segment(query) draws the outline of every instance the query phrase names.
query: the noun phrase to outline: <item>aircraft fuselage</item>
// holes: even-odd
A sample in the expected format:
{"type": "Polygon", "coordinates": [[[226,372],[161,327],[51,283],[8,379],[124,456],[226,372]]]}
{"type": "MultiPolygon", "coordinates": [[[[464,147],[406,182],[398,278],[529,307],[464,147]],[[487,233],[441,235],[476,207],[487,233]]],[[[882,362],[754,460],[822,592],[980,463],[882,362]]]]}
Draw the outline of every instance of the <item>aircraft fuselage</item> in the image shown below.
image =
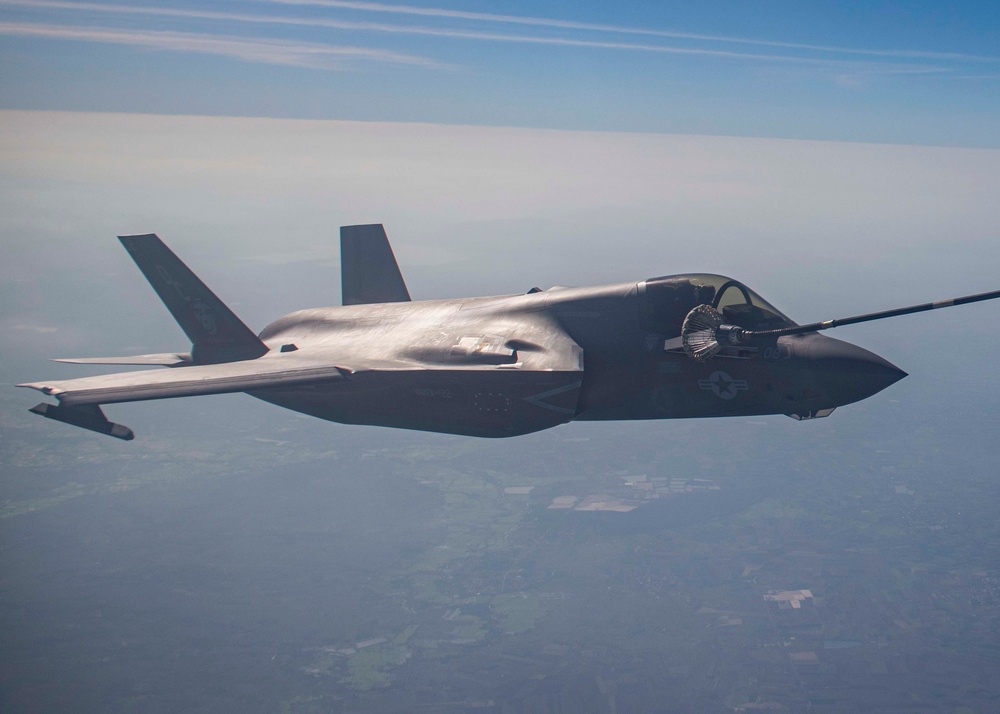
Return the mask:
{"type": "Polygon", "coordinates": [[[584,288],[560,288],[511,296],[321,308],[299,311],[277,320],[262,331],[259,338],[273,350],[294,348],[324,357],[348,373],[344,380],[298,388],[263,390],[249,393],[265,401],[327,420],[492,437],[519,435],[573,420],[623,420],[784,414],[801,418],[823,416],[836,407],[866,398],[906,375],[883,359],[854,345],[816,334],[782,337],[767,346],[738,350],[703,363],[692,360],[682,351],[664,349],[664,342],[676,334],[666,325],[652,324],[645,281],[584,288]]]}
{"type": "Polygon", "coordinates": [[[872,396],[906,374],[871,351],[818,334],[832,327],[1000,297],[1000,291],[800,326],[738,280],[711,274],[672,275],[597,287],[533,289],[525,294],[412,302],[381,224],[341,228],[342,306],[302,310],[286,315],[255,335],[154,233],[119,238],[190,341],[190,352],[62,360],[85,364],[149,365],[158,369],[21,384],[59,400],[31,408],[32,413],[128,441],[135,436],[128,427],[108,420],[101,407],[114,403],[240,392],[292,410],[331,421],[487,437],[506,437],[533,432],[575,420],[634,420],[782,414],[802,419],[826,416],[837,407],[872,396]]]}

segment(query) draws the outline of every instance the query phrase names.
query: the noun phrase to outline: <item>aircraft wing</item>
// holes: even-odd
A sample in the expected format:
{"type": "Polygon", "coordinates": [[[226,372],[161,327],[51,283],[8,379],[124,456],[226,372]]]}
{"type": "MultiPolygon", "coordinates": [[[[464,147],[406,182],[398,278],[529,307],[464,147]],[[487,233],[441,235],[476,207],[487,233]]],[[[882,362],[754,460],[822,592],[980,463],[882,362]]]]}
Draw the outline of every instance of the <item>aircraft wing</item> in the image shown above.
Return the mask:
{"type": "Polygon", "coordinates": [[[58,398],[61,407],[72,407],[189,396],[229,393],[299,385],[345,378],[343,371],[323,360],[301,357],[292,353],[226,363],[120,373],[66,380],[25,383],[17,386],[32,388],[58,398]]]}
{"type": "Polygon", "coordinates": [[[73,364],[125,365],[136,366],[151,366],[155,365],[173,367],[193,363],[190,353],[159,353],[142,355],[119,357],[69,358],[58,358],[51,361],[73,364]]]}

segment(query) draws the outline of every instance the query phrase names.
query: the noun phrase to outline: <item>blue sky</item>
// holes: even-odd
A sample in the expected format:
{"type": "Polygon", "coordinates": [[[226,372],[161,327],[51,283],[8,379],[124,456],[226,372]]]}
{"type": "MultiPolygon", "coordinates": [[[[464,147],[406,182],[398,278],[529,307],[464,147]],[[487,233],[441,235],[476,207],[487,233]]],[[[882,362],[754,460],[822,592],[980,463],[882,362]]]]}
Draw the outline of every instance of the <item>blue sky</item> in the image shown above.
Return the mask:
{"type": "Polygon", "coordinates": [[[259,2],[100,2],[0,0],[0,108],[389,121],[817,139],[990,148],[1000,148],[1000,3],[657,2],[620,4],[588,2],[427,2],[413,5],[329,0],[263,0],[259,2]]]}
{"type": "MultiPolygon", "coordinates": [[[[859,16],[773,5],[675,11],[655,5],[611,11],[576,6],[450,5],[459,12],[504,13],[519,20],[381,11],[382,5],[359,8],[261,3],[199,4],[148,4],[159,13],[125,13],[116,5],[23,5],[0,1],[0,328],[0,385],[93,373],[48,357],[186,351],[188,343],[113,236],[156,231],[255,331],[291,310],[340,303],[338,226],[384,222],[414,299],[517,293],[534,286],[602,284],[684,272],[716,272],[740,278],[800,323],[997,289],[1000,235],[997,73],[986,12],[933,20],[929,11],[908,21],[886,9],[859,16]],[[310,25],[208,18],[205,12],[318,19],[310,25]],[[582,23],[706,35],[714,39],[632,33],[578,25],[582,23]]],[[[925,417],[929,429],[978,414],[996,421],[1000,374],[981,366],[997,345],[988,325],[1000,307],[994,302],[839,329],[837,336],[879,353],[912,374],[885,397],[859,405],[890,432],[899,409],[925,417]]],[[[108,411],[141,433],[156,434],[166,412],[147,404],[108,411]]],[[[38,397],[20,389],[18,407],[0,417],[21,424],[38,397]]],[[[932,454],[945,431],[923,445],[932,454]]]]}

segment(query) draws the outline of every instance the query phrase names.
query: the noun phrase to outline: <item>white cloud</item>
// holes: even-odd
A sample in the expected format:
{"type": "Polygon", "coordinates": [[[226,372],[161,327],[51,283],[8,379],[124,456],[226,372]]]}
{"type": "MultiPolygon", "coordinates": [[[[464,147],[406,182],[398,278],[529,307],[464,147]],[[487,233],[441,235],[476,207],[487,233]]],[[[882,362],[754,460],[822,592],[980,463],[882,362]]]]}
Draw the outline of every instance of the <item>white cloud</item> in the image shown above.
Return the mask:
{"type": "Polygon", "coordinates": [[[431,67],[442,67],[439,63],[417,56],[369,48],[331,45],[272,39],[248,38],[208,34],[149,30],[125,30],[109,28],[30,23],[0,22],[0,35],[123,45],[154,50],[218,55],[251,62],[328,70],[345,68],[348,62],[362,61],[431,67]]]}
{"type": "Polygon", "coordinates": [[[932,277],[942,261],[967,262],[966,273],[984,272],[984,257],[965,252],[941,258],[955,242],[997,245],[1000,206],[993,195],[1000,180],[1000,151],[761,139],[564,131],[414,124],[2,111],[0,115],[0,217],[0,233],[31,254],[43,232],[50,247],[84,239],[113,252],[112,235],[153,230],[188,240],[211,235],[221,257],[288,256],[326,245],[334,259],[337,225],[385,221],[410,265],[461,264],[487,260],[498,283],[519,284],[521,263],[549,264],[537,281],[586,282],[692,269],[776,273],[789,269],[824,272],[888,262],[919,262],[922,252],[933,256],[917,266],[932,277]]]}
{"type": "Polygon", "coordinates": [[[113,236],[156,231],[255,328],[294,308],[339,303],[337,227],[354,223],[384,222],[414,298],[511,293],[537,286],[601,284],[683,272],[719,272],[743,279],[796,320],[826,319],[994,289],[1000,253],[999,151],[725,137],[587,132],[443,125],[44,112],[1,111],[0,124],[0,234],[2,242],[0,321],[8,325],[59,327],[53,338],[21,328],[16,345],[33,345],[46,338],[46,355],[122,351],[125,338],[150,353],[178,348],[183,339],[113,236]]]}
{"type": "Polygon", "coordinates": [[[321,7],[438,18],[456,19],[536,27],[545,27],[617,34],[623,34],[780,48],[816,51],[843,54],[915,59],[948,60],[1000,62],[1000,57],[986,57],[958,53],[917,50],[874,49],[854,48],[708,34],[693,33],[535,17],[463,11],[448,9],[345,0],[259,0],[260,2],[283,5],[321,7]]]}
{"type": "Polygon", "coordinates": [[[12,326],[12,329],[22,331],[26,331],[41,334],[47,334],[56,332],[59,328],[45,326],[17,324],[12,326]]]}
{"type": "Polygon", "coordinates": [[[504,43],[526,44],[679,55],[805,65],[883,74],[946,72],[949,67],[920,65],[906,63],[823,57],[814,56],[816,52],[892,60],[1000,61],[996,58],[921,51],[862,50],[828,46],[654,30],[549,19],[368,3],[315,0],[264,0],[273,4],[299,6],[304,5],[410,15],[440,19],[464,19],[542,28],[584,31],[588,36],[558,36],[510,34],[442,26],[434,27],[352,21],[322,17],[294,17],[150,6],[119,5],[104,3],[70,2],[63,0],[0,0],[0,5],[26,5],[36,9],[58,9],[127,16],[137,15],[274,25],[285,25],[342,30],[422,36],[504,43]],[[626,42],[614,38],[623,34],[700,42],[700,46],[683,46],[626,42]],[[779,54],[739,51],[711,46],[715,44],[736,44],[782,50],[808,51],[779,54]],[[607,36],[602,39],[593,39],[594,32],[607,36]]]}

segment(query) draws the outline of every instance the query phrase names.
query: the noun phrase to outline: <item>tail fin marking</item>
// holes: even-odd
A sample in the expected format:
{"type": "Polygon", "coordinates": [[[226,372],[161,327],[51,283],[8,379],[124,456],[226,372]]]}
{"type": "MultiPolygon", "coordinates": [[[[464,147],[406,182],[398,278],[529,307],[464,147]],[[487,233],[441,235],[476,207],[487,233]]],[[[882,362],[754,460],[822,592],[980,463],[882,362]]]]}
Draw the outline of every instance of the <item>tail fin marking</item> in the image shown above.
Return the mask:
{"type": "Polygon", "coordinates": [[[155,234],[118,236],[125,248],[192,343],[192,360],[198,364],[220,363],[257,358],[269,350],[258,338],[155,234]]]}

